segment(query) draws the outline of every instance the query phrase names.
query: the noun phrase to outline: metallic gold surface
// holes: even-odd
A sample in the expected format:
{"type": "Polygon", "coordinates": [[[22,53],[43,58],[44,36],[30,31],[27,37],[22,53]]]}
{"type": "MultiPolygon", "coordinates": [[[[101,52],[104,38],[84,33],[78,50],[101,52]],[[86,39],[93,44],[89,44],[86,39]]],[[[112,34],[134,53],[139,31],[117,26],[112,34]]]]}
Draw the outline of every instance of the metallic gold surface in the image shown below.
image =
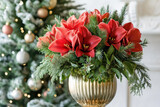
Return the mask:
{"type": "Polygon", "coordinates": [[[106,105],[114,98],[117,88],[117,81],[115,77],[113,80],[114,81],[109,81],[103,82],[99,84],[99,83],[95,81],[93,82],[90,81],[92,80],[86,81],[85,81],[80,77],[76,77],[70,76],[69,79],[69,90],[71,95],[76,101],[78,103],[83,107],[105,107],[105,105],[106,105]]]}

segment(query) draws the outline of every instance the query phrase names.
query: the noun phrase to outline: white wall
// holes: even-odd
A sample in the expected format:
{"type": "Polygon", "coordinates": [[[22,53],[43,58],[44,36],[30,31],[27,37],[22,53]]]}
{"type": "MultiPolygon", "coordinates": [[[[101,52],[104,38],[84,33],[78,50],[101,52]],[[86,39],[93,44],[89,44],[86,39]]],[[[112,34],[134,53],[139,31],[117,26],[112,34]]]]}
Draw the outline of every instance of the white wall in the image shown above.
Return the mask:
{"type": "MultiPolygon", "coordinates": [[[[160,78],[160,29],[156,30],[155,31],[156,27],[154,29],[152,25],[147,25],[148,22],[143,20],[144,19],[140,17],[141,16],[143,15],[138,15],[138,13],[136,13],[135,17],[139,16],[140,18],[136,20],[138,21],[140,19],[146,24],[147,28],[147,30],[143,29],[142,32],[143,38],[145,38],[147,39],[149,43],[147,48],[144,49],[144,56],[142,62],[150,69],[149,73],[151,80],[152,88],[150,89],[145,89],[142,96],[138,96],[130,95],[128,89],[127,81],[125,79],[123,82],[119,82],[118,80],[118,89],[115,97],[113,100],[107,107],[160,107],[160,82],[159,84],[160,78]],[[159,31],[158,33],[156,32],[159,31]]],[[[102,6],[106,6],[105,7],[109,4],[112,10],[116,9],[120,10],[124,3],[120,2],[121,1],[137,1],[135,0],[75,0],[77,4],[86,4],[84,7],[88,10],[100,9],[102,6]]],[[[139,11],[144,10],[147,14],[147,10],[140,9],[141,8],[143,8],[145,4],[145,0],[136,0],[142,2],[143,5],[139,5],[139,11]]],[[[156,15],[157,16],[153,16],[152,19],[160,20],[160,14],[156,15]]],[[[131,8],[136,12],[138,9],[138,7],[135,7],[136,8],[131,8]]],[[[156,0],[154,0],[155,3],[153,3],[152,0],[150,0],[152,3],[152,5],[157,3],[156,2],[156,0]]],[[[150,16],[145,16],[145,18],[150,18],[150,16]]],[[[160,24],[156,25],[156,26],[160,28],[160,24]]],[[[157,11],[158,9],[159,11],[159,7],[157,7],[157,11]]],[[[152,6],[155,8],[156,10],[156,7],[152,6]]],[[[133,15],[131,14],[131,16],[135,16],[133,15]]],[[[141,24],[140,21],[139,24],[141,24]]]]}

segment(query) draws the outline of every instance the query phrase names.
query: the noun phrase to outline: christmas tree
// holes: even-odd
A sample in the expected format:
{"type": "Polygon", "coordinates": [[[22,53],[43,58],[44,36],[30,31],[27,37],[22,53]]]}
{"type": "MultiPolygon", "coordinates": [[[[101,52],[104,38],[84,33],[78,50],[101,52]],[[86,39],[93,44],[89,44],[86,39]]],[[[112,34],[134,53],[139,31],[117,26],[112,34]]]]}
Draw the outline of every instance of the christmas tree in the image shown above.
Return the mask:
{"type": "Polygon", "coordinates": [[[50,78],[47,74],[42,80],[35,80],[32,74],[35,70],[39,63],[43,57],[47,57],[49,56],[44,56],[36,50],[35,51],[37,41],[36,38],[37,37],[45,35],[43,31],[47,28],[47,25],[54,25],[56,20],[55,15],[59,15],[63,18],[67,16],[70,10],[74,9],[75,10],[82,9],[81,5],[77,5],[73,6],[73,0],[0,0],[0,28],[2,29],[0,32],[0,107],[4,107],[8,106],[13,107],[54,107],[72,107],[76,106],[77,107],[76,102],[72,99],[67,90],[67,85],[65,81],[60,85],[58,80],[53,83],[50,82],[50,78]]]}

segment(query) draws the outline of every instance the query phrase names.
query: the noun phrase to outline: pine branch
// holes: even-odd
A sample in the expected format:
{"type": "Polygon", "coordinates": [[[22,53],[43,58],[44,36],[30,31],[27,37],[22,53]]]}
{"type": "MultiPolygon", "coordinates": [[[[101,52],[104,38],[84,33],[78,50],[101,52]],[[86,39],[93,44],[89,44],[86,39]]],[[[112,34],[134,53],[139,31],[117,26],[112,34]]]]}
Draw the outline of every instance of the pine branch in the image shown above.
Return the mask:
{"type": "Polygon", "coordinates": [[[123,8],[122,7],[121,13],[119,19],[120,20],[118,20],[120,25],[123,23],[124,17],[125,16],[128,5],[128,4],[127,2],[123,8]]]}

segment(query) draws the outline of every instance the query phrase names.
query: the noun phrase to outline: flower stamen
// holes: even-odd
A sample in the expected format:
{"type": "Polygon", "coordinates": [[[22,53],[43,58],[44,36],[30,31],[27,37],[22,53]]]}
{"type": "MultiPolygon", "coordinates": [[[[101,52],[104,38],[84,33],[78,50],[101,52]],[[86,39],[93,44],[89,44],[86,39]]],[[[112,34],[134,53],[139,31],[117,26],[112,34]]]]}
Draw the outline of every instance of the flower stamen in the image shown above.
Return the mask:
{"type": "Polygon", "coordinates": [[[87,49],[89,48],[90,47],[85,44],[83,44],[83,48],[86,49],[87,49]]]}
{"type": "Polygon", "coordinates": [[[69,45],[67,44],[65,44],[63,45],[69,49],[71,49],[69,45]]]}

